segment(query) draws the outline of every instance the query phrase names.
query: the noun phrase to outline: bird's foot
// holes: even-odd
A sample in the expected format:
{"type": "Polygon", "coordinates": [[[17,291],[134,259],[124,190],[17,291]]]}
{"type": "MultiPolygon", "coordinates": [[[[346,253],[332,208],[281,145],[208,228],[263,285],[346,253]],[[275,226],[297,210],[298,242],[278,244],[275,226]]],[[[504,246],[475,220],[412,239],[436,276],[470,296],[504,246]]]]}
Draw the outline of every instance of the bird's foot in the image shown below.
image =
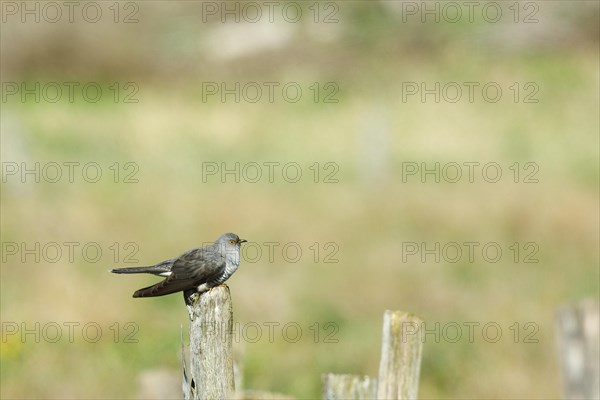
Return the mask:
{"type": "Polygon", "coordinates": [[[191,321],[192,320],[194,319],[194,310],[198,302],[201,294],[194,290],[187,290],[185,291],[184,292],[184,301],[191,321]]]}
{"type": "Polygon", "coordinates": [[[188,298],[192,301],[191,302],[192,307],[195,307],[197,304],[200,298],[200,293],[196,292],[195,292],[188,298]]]}

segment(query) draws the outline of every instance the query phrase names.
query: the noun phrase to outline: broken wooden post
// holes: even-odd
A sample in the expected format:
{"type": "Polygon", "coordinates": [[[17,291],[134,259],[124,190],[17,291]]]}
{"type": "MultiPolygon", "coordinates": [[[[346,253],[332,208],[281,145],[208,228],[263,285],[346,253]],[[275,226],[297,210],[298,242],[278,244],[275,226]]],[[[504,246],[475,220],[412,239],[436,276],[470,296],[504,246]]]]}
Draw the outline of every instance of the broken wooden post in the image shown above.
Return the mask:
{"type": "Polygon", "coordinates": [[[233,325],[233,319],[232,304],[229,289],[226,285],[220,285],[202,294],[196,304],[188,307],[190,318],[190,358],[189,377],[184,377],[185,386],[184,399],[224,399],[233,398],[235,389],[234,382],[232,341],[233,325]]]}
{"type": "Polygon", "coordinates": [[[412,314],[400,311],[386,310],[384,314],[382,346],[378,382],[377,399],[417,399],[419,378],[423,343],[421,335],[423,321],[412,314]]]}
{"type": "Polygon", "coordinates": [[[368,376],[362,376],[346,374],[335,374],[329,373],[322,375],[323,390],[322,395],[324,400],[345,400],[350,399],[361,400],[376,399],[377,380],[368,376]]]}
{"type": "Polygon", "coordinates": [[[598,302],[592,299],[588,299],[577,304],[561,306],[557,314],[558,340],[563,382],[564,399],[600,399],[600,373],[599,326],[600,322],[598,302]]]}

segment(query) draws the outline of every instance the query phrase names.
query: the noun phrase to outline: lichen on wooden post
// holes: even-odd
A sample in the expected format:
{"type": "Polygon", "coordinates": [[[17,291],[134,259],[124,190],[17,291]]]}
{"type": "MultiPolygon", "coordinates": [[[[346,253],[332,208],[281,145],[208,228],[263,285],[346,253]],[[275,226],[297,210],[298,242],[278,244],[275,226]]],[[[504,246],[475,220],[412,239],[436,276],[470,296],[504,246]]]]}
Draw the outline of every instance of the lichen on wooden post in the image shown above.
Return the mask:
{"type": "Polygon", "coordinates": [[[378,382],[377,399],[416,399],[418,394],[418,387],[423,344],[421,334],[423,320],[411,314],[404,312],[386,310],[384,314],[382,346],[378,382]]]}
{"type": "Polygon", "coordinates": [[[232,304],[229,289],[225,284],[211,289],[200,296],[196,304],[188,306],[188,310],[190,318],[190,363],[187,390],[184,394],[185,399],[224,399],[231,398],[235,395],[232,345],[233,319],[232,304]]]}

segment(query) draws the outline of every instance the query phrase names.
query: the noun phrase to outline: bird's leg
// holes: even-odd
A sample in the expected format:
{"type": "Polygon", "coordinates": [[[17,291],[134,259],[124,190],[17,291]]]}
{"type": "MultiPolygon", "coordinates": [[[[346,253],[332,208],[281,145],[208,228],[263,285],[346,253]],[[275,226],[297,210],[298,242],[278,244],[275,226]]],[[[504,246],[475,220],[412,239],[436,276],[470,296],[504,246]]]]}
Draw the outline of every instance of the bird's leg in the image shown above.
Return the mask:
{"type": "Polygon", "coordinates": [[[184,301],[186,305],[187,306],[191,305],[190,298],[191,294],[189,290],[184,290],[183,293],[184,301]]]}
{"type": "Polygon", "coordinates": [[[190,319],[193,319],[193,310],[197,304],[202,294],[210,290],[212,287],[206,284],[199,285],[197,288],[188,289],[183,292],[184,300],[190,316],[190,319]]]}

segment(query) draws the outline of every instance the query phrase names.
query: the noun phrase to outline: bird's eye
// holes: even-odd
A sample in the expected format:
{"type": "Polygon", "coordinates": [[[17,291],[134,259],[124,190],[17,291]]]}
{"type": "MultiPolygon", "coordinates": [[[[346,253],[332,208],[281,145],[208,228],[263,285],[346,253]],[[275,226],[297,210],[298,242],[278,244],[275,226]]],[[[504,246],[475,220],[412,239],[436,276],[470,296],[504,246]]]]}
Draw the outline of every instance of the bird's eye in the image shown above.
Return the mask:
{"type": "Polygon", "coordinates": [[[232,239],[228,242],[231,244],[235,244],[235,240],[232,239]]]}

